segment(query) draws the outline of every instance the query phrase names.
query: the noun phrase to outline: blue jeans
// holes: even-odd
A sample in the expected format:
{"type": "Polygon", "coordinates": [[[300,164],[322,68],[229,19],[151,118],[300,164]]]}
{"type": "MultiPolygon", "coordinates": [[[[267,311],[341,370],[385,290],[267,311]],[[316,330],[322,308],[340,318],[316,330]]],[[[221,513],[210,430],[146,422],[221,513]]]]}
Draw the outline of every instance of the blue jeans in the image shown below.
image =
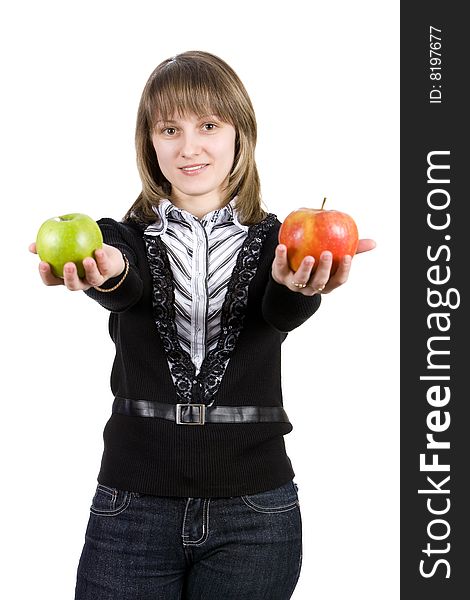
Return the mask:
{"type": "Polygon", "coordinates": [[[302,555],[302,525],[296,484],[292,481],[276,489],[247,496],[223,498],[194,498],[160,497],[117,490],[99,484],[93,501],[83,550],[78,568],[75,600],[288,600],[292,595],[300,574],[302,555]]]}

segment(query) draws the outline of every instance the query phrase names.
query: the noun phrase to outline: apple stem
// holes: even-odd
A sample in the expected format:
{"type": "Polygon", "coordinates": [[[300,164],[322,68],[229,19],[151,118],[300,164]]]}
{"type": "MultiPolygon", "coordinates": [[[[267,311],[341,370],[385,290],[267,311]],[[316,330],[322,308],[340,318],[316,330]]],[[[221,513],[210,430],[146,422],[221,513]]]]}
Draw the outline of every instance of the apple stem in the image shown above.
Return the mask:
{"type": "Polygon", "coordinates": [[[325,206],[326,200],[327,198],[325,197],[322,204],[321,209],[322,211],[324,208],[324,204],[325,206]]]}

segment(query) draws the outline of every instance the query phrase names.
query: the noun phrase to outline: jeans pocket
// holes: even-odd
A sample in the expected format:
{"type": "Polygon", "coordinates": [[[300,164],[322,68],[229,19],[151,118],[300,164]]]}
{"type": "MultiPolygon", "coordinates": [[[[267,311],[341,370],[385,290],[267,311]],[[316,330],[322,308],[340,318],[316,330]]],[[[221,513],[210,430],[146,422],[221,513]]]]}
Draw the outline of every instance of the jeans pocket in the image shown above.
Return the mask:
{"type": "Polygon", "coordinates": [[[297,490],[297,486],[292,480],[282,486],[271,490],[249,495],[245,495],[241,497],[244,503],[251,509],[256,512],[269,513],[279,513],[288,511],[299,507],[299,502],[297,490]]]}
{"type": "Polygon", "coordinates": [[[126,510],[130,504],[132,496],[131,492],[116,489],[98,483],[92,502],[90,509],[90,513],[100,516],[115,516],[120,514],[126,510]]]}

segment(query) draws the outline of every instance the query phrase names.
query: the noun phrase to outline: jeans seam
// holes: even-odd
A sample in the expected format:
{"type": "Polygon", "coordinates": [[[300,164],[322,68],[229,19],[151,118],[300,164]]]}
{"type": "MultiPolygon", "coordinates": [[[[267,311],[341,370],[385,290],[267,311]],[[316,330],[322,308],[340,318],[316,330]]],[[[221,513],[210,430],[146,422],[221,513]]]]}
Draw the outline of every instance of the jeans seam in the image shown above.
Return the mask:
{"type": "Polygon", "coordinates": [[[203,545],[207,540],[209,532],[209,512],[210,498],[204,499],[203,510],[202,529],[202,533],[201,537],[197,540],[187,540],[188,535],[184,535],[184,530],[186,519],[187,510],[189,505],[190,498],[189,497],[186,506],[183,524],[182,537],[183,541],[183,545],[187,545],[196,546],[203,545]]]}
{"type": "Polygon", "coordinates": [[[113,497],[115,493],[115,489],[113,488],[111,488],[102,484],[98,484],[97,489],[98,489],[104,493],[108,494],[108,495],[113,497]]]}
{"type": "Polygon", "coordinates": [[[113,517],[118,515],[125,511],[128,507],[131,501],[131,494],[127,491],[121,505],[117,508],[115,508],[115,497],[113,497],[112,502],[113,508],[110,510],[97,509],[92,505],[90,509],[91,513],[98,516],[102,516],[113,517]]]}
{"type": "Polygon", "coordinates": [[[187,537],[184,533],[187,515],[189,504],[192,499],[193,498],[188,498],[186,502],[185,510],[183,518],[182,528],[181,532],[181,536],[184,542],[184,538],[187,537]]]}
{"type": "MultiPolygon", "coordinates": [[[[303,542],[301,538],[300,549],[300,551],[298,563],[297,572],[295,579],[293,583],[293,586],[290,593],[289,598],[291,597],[294,591],[297,586],[300,576],[302,566],[303,554],[303,542]]],[[[300,531],[302,531],[301,513],[299,511],[299,515],[300,531]]]]}
{"type": "Polygon", "coordinates": [[[283,505],[275,507],[266,507],[258,505],[249,500],[246,496],[242,496],[241,499],[248,507],[257,512],[266,513],[280,513],[289,511],[299,506],[299,501],[297,500],[287,505],[283,505]]]}

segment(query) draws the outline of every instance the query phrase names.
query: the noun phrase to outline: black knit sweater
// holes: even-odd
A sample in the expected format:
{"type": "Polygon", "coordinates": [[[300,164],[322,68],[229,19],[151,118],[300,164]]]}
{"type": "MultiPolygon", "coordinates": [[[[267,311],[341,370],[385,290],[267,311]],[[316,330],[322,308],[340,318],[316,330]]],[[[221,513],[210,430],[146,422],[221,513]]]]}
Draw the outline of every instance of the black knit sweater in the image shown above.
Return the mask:
{"type": "MultiPolygon", "coordinates": [[[[281,344],[289,332],[307,320],[319,307],[321,295],[305,296],[275,282],[270,273],[281,222],[271,213],[261,223],[251,226],[233,272],[222,311],[220,339],[216,349],[207,355],[197,376],[189,355],[178,344],[175,326],[171,270],[162,240],[147,237],[138,225],[105,219],[99,221],[105,242],[122,250],[130,262],[129,273],[121,286],[113,292],[104,293],[91,289],[85,293],[110,311],[109,331],[117,350],[111,376],[111,388],[114,396],[173,404],[184,402],[210,402],[217,405],[282,406],[281,373],[281,344]],[[171,373],[178,377],[175,385],[171,373]]],[[[295,477],[290,460],[286,454],[283,436],[292,430],[291,423],[209,423],[193,426],[179,425],[169,420],[112,413],[104,431],[104,450],[98,482],[120,489],[163,496],[224,497],[255,493],[280,486],[295,477]]],[[[104,287],[112,287],[120,277],[107,282],[104,287]]]]}

